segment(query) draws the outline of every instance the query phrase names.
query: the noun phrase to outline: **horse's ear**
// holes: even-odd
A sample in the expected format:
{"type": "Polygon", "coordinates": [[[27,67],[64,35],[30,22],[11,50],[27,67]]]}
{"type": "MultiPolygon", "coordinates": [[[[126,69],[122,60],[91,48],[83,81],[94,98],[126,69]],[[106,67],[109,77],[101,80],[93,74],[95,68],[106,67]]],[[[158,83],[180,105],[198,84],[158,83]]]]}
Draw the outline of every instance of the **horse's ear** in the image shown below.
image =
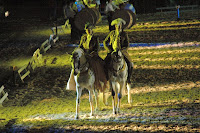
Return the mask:
{"type": "Polygon", "coordinates": [[[118,50],[118,55],[121,56],[122,56],[122,54],[120,50],[118,50]]]}
{"type": "Polygon", "coordinates": [[[72,54],[70,57],[70,62],[74,62],[72,61],[74,60],[72,54]]]}
{"type": "Polygon", "coordinates": [[[67,52],[66,53],[68,55],[72,55],[67,52]]]}
{"type": "Polygon", "coordinates": [[[67,51],[66,54],[70,56],[70,61],[72,61],[73,55],[68,53],[67,51]]]}

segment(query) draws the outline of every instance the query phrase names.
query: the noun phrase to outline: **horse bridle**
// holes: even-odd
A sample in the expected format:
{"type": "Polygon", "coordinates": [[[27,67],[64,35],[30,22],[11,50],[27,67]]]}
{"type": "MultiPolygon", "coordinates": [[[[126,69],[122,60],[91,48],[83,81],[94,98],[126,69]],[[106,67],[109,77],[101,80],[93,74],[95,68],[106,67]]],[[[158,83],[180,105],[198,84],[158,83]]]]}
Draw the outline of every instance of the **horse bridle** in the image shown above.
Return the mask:
{"type": "MultiPolygon", "coordinates": [[[[112,67],[112,72],[113,70],[116,75],[119,71],[122,71],[125,67],[125,60],[121,59],[123,60],[123,64],[120,68],[120,69],[117,70],[112,67]]],[[[117,61],[111,58],[112,60],[112,62],[114,62],[118,63],[120,61],[117,61]]],[[[113,63],[112,64],[113,66],[113,63]]]]}
{"type": "MultiPolygon", "coordinates": [[[[80,67],[79,68],[81,73],[85,73],[88,72],[89,68],[89,64],[87,60],[84,64],[80,65],[80,67]],[[84,69],[85,67],[85,71],[83,71],[84,69]]],[[[79,60],[79,62],[80,62],[80,61],[79,60]]]]}
{"type": "MultiPolygon", "coordinates": [[[[84,73],[88,72],[89,68],[89,64],[87,60],[86,61],[85,63],[80,65],[80,58],[78,61],[78,65],[79,67],[78,68],[80,72],[80,73],[84,73]]],[[[74,59],[73,58],[73,60],[74,60],[74,59]]],[[[74,69],[75,71],[75,68],[74,69]]]]}

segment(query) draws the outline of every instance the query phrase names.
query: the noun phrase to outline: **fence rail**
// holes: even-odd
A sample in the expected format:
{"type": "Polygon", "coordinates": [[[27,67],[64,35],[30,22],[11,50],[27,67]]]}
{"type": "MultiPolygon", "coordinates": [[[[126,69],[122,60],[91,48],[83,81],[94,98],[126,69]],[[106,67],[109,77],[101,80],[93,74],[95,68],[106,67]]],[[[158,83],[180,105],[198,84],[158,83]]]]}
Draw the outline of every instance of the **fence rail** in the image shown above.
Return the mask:
{"type": "MultiPolygon", "coordinates": [[[[168,13],[176,12],[178,7],[179,6],[174,6],[172,7],[164,7],[156,8],[156,10],[161,12],[168,13]]],[[[189,5],[187,6],[181,6],[179,7],[181,12],[192,11],[196,10],[194,9],[199,9],[199,5],[189,5]]]]}
{"type": "Polygon", "coordinates": [[[183,6],[177,5],[179,6],[169,7],[164,7],[156,8],[157,12],[157,14],[162,15],[159,17],[163,19],[170,18],[174,18],[174,14],[178,15],[177,16],[177,20],[179,20],[181,18],[185,18],[187,19],[193,17],[199,18],[200,10],[200,6],[198,5],[191,5],[183,6]]]}
{"type": "Polygon", "coordinates": [[[1,96],[0,103],[0,107],[2,107],[2,103],[6,100],[8,100],[8,93],[6,92],[5,94],[4,88],[6,87],[2,86],[1,85],[0,92],[0,96],[4,95],[3,96],[2,98],[1,96]]]}

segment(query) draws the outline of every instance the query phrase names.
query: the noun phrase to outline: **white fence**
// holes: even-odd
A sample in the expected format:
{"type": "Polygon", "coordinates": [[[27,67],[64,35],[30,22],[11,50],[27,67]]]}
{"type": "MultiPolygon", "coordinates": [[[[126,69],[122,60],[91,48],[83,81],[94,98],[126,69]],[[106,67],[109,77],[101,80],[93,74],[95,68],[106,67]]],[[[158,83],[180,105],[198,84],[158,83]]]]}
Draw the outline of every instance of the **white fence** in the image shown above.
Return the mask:
{"type": "MultiPolygon", "coordinates": [[[[53,41],[54,45],[58,40],[59,38],[57,35],[54,39],[54,35],[50,35],[50,38],[45,41],[42,43],[40,48],[39,48],[34,52],[32,57],[28,64],[27,64],[22,67],[17,71],[20,78],[23,83],[24,83],[24,79],[27,77],[31,77],[30,76],[31,71],[35,71],[33,70],[42,63],[42,54],[41,54],[42,52],[45,53],[50,49],[52,45],[51,45],[53,41]]],[[[4,91],[5,86],[1,86],[0,91],[0,107],[4,105],[1,104],[6,100],[8,100],[8,93],[4,91]]],[[[68,24],[68,20],[65,24],[66,25],[61,26],[62,30],[64,30],[68,24]]]]}
{"type": "Polygon", "coordinates": [[[65,24],[63,25],[58,26],[56,27],[52,27],[51,29],[54,36],[57,28],[57,33],[60,34],[60,33],[64,33],[65,28],[66,29],[70,29],[71,27],[70,23],[69,25],[69,20],[66,20],[65,24]]]}
{"type": "Polygon", "coordinates": [[[180,12],[185,12],[190,11],[194,12],[196,9],[199,10],[199,6],[197,5],[190,5],[186,6],[178,6],[168,7],[164,7],[156,8],[156,10],[164,13],[176,13],[178,8],[180,8],[180,12]]]}
{"type": "Polygon", "coordinates": [[[6,92],[5,94],[4,87],[5,86],[1,86],[0,91],[0,107],[1,107],[3,102],[6,100],[8,100],[8,93],[6,92]]]}
{"type": "Polygon", "coordinates": [[[198,5],[189,5],[185,6],[177,5],[179,6],[168,7],[164,7],[156,8],[158,14],[159,13],[160,13],[164,16],[162,17],[166,17],[170,14],[177,14],[177,18],[179,19],[180,18],[188,18],[195,17],[199,17],[200,11],[200,6],[198,5]]]}
{"type": "Polygon", "coordinates": [[[56,41],[58,41],[59,37],[57,35],[54,39],[54,35],[50,35],[50,38],[46,40],[42,43],[40,48],[39,48],[34,52],[32,57],[28,64],[24,65],[23,67],[18,70],[18,73],[20,78],[23,83],[24,83],[24,79],[27,77],[31,77],[30,76],[31,71],[35,71],[33,70],[42,63],[42,53],[46,53],[48,49],[49,50],[52,46],[52,42],[51,44],[52,41],[55,45],[56,41]]]}

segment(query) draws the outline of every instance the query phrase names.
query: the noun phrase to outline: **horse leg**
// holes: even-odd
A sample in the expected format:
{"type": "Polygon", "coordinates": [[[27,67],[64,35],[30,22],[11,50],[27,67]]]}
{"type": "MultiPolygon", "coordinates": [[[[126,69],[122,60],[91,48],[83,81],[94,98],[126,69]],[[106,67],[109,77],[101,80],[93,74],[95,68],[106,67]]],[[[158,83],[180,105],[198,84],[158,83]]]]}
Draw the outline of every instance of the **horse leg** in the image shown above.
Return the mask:
{"type": "Polygon", "coordinates": [[[93,116],[94,114],[94,110],[93,101],[92,92],[93,91],[89,90],[89,99],[91,111],[90,116],[93,116]]]}
{"type": "Polygon", "coordinates": [[[114,83],[111,83],[112,96],[112,100],[113,110],[113,114],[117,114],[116,109],[116,101],[115,88],[114,83]]]}
{"type": "Polygon", "coordinates": [[[74,71],[72,68],[70,75],[70,77],[67,83],[66,90],[76,90],[76,83],[74,77],[74,71]]]}
{"type": "Polygon", "coordinates": [[[94,90],[95,97],[96,105],[95,110],[98,110],[99,108],[99,100],[98,91],[96,90],[94,90]]]}
{"type": "Polygon", "coordinates": [[[77,93],[76,106],[76,117],[74,118],[79,119],[79,111],[80,99],[82,91],[82,88],[78,87],[77,87],[76,91],[77,93]]]}
{"type": "Polygon", "coordinates": [[[120,110],[121,103],[122,93],[125,86],[125,82],[123,82],[119,84],[121,85],[117,87],[119,88],[118,91],[119,89],[118,94],[118,98],[117,111],[119,114],[120,110]]]}
{"type": "Polygon", "coordinates": [[[118,107],[120,103],[119,102],[119,92],[120,88],[119,90],[120,84],[117,82],[115,82],[115,93],[116,91],[115,100],[116,105],[115,109],[116,107],[116,112],[119,113],[118,107]]]}
{"type": "Polygon", "coordinates": [[[128,103],[131,104],[132,104],[132,100],[131,91],[131,87],[129,86],[131,86],[128,82],[127,84],[128,96],[128,103]]]}
{"type": "Polygon", "coordinates": [[[107,95],[105,91],[103,93],[103,101],[104,105],[108,106],[106,105],[108,105],[107,99],[107,95]]]}

